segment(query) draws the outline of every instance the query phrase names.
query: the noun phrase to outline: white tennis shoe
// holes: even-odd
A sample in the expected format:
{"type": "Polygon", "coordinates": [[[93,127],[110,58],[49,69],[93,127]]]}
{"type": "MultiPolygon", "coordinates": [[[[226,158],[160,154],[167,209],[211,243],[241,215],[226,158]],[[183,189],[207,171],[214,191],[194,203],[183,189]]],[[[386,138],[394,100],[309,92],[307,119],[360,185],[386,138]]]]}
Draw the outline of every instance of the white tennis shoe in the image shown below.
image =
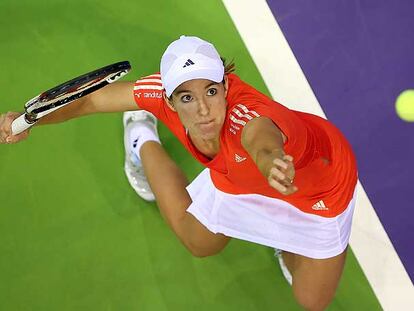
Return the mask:
{"type": "Polygon", "coordinates": [[[141,161],[132,149],[136,146],[140,138],[143,139],[139,134],[139,129],[137,132],[137,136],[133,142],[130,141],[130,134],[132,130],[141,127],[146,127],[154,133],[156,137],[158,137],[157,126],[157,120],[153,114],[143,110],[124,112],[123,116],[124,134],[125,160],[124,169],[129,182],[132,187],[140,197],[147,201],[155,201],[155,197],[150,187],[146,177],[144,171],[141,161]]]}
{"type": "Polygon", "coordinates": [[[282,273],[289,285],[292,286],[292,276],[287,267],[283,259],[282,254],[283,251],[279,249],[275,249],[275,256],[278,260],[282,273]]]}

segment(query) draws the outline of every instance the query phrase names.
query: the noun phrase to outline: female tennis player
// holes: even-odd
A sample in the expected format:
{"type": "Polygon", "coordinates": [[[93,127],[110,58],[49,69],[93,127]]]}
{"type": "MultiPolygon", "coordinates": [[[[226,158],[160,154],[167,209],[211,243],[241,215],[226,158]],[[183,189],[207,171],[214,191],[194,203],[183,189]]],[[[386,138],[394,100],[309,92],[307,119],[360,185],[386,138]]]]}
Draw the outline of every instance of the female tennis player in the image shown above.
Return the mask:
{"type": "MultiPolygon", "coordinates": [[[[117,82],[85,97],[41,119],[40,124],[59,122],[90,113],[125,111],[123,121],[125,129],[124,141],[126,153],[125,170],[129,181],[138,194],[147,200],[156,200],[162,214],[180,240],[193,255],[201,257],[217,254],[226,246],[231,238],[241,239],[283,250],[277,252],[284,275],[291,284],[297,301],[308,310],[324,310],[333,298],[344,266],[354,207],[357,176],[356,162],[350,146],[339,130],[326,120],[310,114],[291,110],[265,96],[241,80],[233,72],[234,66],[224,64],[213,45],[196,37],[182,36],[168,46],[161,59],[161,73],[144,77],[135,82],[117,82]],[[190,185],[183,173],[167,154],[160,143],[156,127],[156,118],[165,123],[192,155],[206,167],[190,185]]],[[[11,135],[10,124],[19,114],[7,113],[0,118],[0,141],[12,143],[26,139],[28,131],[16,136],[11,135]]]]}

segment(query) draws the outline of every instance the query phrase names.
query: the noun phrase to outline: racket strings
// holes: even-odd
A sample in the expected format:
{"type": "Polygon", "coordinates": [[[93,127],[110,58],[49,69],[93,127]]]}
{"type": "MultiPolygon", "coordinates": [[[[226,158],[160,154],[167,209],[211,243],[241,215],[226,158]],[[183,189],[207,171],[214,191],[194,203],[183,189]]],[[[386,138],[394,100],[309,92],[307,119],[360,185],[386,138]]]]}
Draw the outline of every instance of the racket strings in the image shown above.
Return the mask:
{"type": "MultiPolygon", "coordinates": [[[[111,83],[128,73],[127,69],[122,71],[102,74],[101,72],[99,77],[91,81],[91,77],[86,77],[82,80],[74,81],[70,84],[66,84],[62,85],[62,89],[56,89],[49,94],[44,93],[31,100],[26,106],[26,113],[31,115],[34,119],[39,113],[60,107],[76,99],[86,95],[100,88],[104,85],[111,83]],[[70,89],[64,92],[63,89],[70,89]]],[[[98,73],[93,76],[98,76],[98,73]]]]}

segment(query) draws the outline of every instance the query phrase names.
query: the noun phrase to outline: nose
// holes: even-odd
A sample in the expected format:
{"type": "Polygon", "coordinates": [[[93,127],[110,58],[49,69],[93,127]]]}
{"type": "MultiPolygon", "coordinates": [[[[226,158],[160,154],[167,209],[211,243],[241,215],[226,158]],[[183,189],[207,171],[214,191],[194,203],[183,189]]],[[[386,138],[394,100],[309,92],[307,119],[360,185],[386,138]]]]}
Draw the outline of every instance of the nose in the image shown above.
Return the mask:
{"type": "Polygon", "coordinates": [[[210,108],[208,102],[204,98],[199,100],[199,104],[198,111],[201,116],[207,116],[209,114],[210,108]]]}

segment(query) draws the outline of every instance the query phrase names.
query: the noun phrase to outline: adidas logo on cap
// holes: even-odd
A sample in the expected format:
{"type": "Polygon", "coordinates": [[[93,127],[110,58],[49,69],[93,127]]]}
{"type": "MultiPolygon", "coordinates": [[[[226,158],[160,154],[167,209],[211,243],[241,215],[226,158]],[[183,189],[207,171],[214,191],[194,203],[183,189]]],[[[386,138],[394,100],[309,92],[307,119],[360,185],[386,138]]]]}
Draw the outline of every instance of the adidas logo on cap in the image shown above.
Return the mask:
{"type": "Polygon", "coordinates": [[[185,63],[183,67],[183,68],[196,64],[190,59],[188,59],[185,63]]]}

